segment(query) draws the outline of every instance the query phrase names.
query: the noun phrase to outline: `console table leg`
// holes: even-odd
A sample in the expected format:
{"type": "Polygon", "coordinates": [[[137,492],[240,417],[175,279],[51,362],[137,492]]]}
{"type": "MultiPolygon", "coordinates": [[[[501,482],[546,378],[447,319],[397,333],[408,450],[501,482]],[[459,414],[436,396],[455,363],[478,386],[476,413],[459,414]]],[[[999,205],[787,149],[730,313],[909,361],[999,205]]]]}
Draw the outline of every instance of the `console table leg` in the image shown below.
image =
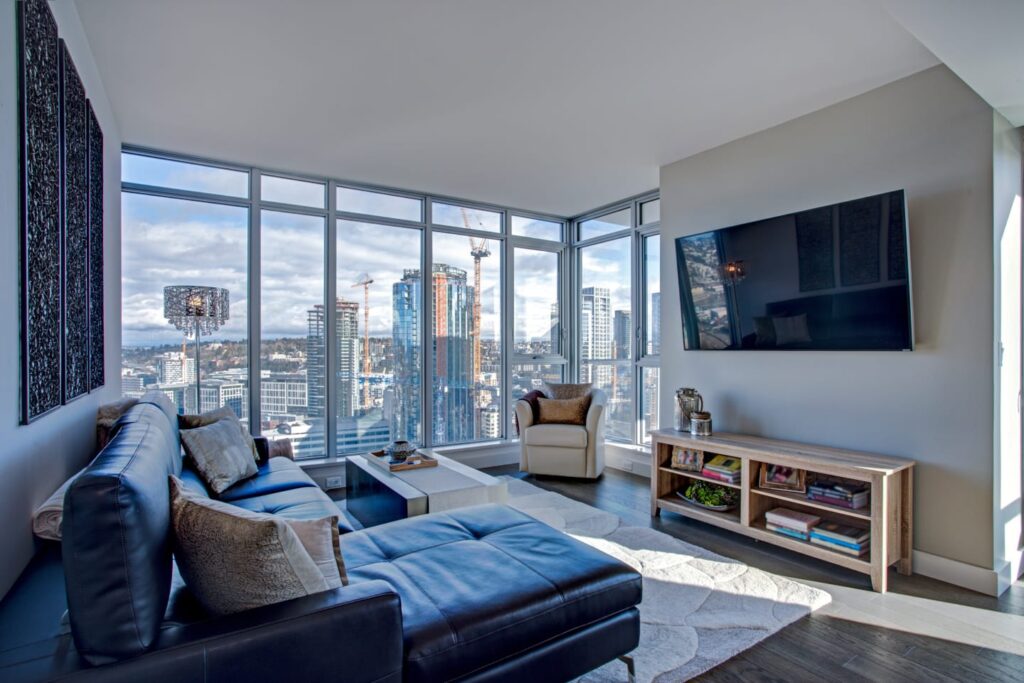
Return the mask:
{"type": "Polygon", "coordinates": [[[871,501],[871,563],[871,579],[873,590],[880,593],[887,592],[887,583],[889,563],[888,557],[890,512],[889,507],[889,493],[890,477],[883,475],[873,476],[870,495],[871,501]]]}
{"type": "Polygon", "coordinates": [[[900,544],[900,557],[897,568],[899,573],[903,575],[912,575],[913,530],[913,468],[907,468],[900,473],[900,509],[901,513],[899,522],[900,544]]]}

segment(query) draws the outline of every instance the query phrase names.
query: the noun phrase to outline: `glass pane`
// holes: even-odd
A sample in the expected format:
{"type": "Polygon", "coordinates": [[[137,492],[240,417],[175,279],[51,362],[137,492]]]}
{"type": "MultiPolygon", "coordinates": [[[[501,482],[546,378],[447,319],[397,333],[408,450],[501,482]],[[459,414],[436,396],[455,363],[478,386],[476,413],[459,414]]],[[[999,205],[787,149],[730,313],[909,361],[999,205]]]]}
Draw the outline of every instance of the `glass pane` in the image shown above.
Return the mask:
{"type": "Polygon", "coordinates": [[[606,437],[613,439],[632,442],[633,438],[633,364],[626,362],[584,363],[581,368],[581,382],[592,382],[595,388],[603,390],[607,396],[606,437]]]}
{"type": "Polygon", "coordinates": [[[420,402],[422,357],[420,315],[422,288],[420,274],[421,252],[421,234],[419,230],[343,220],[338,220],[337,292],[339,297],[338,342],[338,424],[337,447],[339,454],[363,451],[383,446],[399,438],[422,444],[420,402]]]}
{"type": "Polygon", "coordinates": [[[584,240],[608,234],[632,227],[631,218],[631,208],[626,208],[605,215],[600,217],[584,221],[580,225],[580,234],[579,239],[584,240]]]}
{"type": "Polygon", "coordinates": [[[580,336],[580,359],[584,360],[631,359],[632,326],[630,320],[631,298],[630,251],[630,237],[625,237],[581,249],[580,336]]]}
{"type": "Polygon", "coordinates": [[[542,239],[558,241],[562,241],[562,224],[558,222],[525,217],[513,215],[511,218],[511,231],[513,235],[542,239]]]}
{"type": "Polygon", "coordinates": [[[500,243],[458,235],[435,233],[433,237],[432,291],[433,311],[432,333],[434,353],[431,394],[433,421],[433,442],[438,445],[465,442],[487,438],[484,423],[493,425],[494,411],[500,411],[501,375],[501,258],[500,243]]]}
{"type": "Polygon", "coordinates": [[[422,221],[422,201],[418,199],[344,187],[337,187],[337,209],[341,211],[379,216],[389,218],[418,222],[422,221]]]}
{"type": "Polygon", "coordinates": [[[659,429],[659,388],[660,368],[644,367],[641,371],[641,409],[640,413],[641,423],[641,432],[640,436],[643,443],[650,443],[649,431],[659,429]]]}
{"type": "Polygon", "coordinates": [[[660,235],[653,235],[645,238],[643,245],[644,254],[645,328],[646,353],[654,355],[660,354],[661,330],[660,262],[660,235]]]}
{"type": "Polygon", "coordinates": [[[559,296],[559,258],[558,253],[519,248],[514,249],[514,309],[514,350],[516,354],[533,355],[548,355],[558,353],[560,349],[559,296]]]}
{"type": "Polygon", "coordinates": [[[123,383],[135,396],[151,388],[162,389],[182,413],[203,412],[228,405],[248,424],[247,343],[247,256],[248,212],[245,208],[128,193],[122,193],[122,369],[123,383]],[[171,285],[202,285],[228,289],[230,317],[214,333],[201,338],[198,373],[203,395],[197,406],[194,335],[176,329],[164,316],[163,287],[171,285]]]}
{"type": "Polygon", "coordinates": [[[655,223],[660,221],[660,199],[655,199],[641,204],[640,208],[641,222],[640,220],[641,225],[655,223]]]}
{"type": "Polygon", "coordinates": [[[490,211],[436,202],[432,202],[431,206],[432,216],[432,222],[437,225],[441,225],[494,232],[501,232],[501,217],[499,213],[490,211]]]}
{"type": "Polygon", "coordinates": [[[282,203],[315,208],[325,208],[325,184],[268,175],[261,175],[261,201],[282,203]]]}
{"type": "Polygon", "coordinates": [[[201,192],[243,198],[249,198],[249,173],[200,164],[177,161],[126,152],[122,154],[122,181],[188,191],[201,192]]]}
{"type": "Polygon", "coordinates": [[[325,409],[326,389],[324,299],[325,218],[272,211],[263,211],[261,215],[261,395],[261,433],[272,440],[291,440],[296,458],[325,456],[325,409]]]}
{"type": "MultiPolygon", "coordinates": [[[[510,410],[514,415],[514,404],[520,398],[531,391],[539,389],[546,383],[561,383],[563,379],[564,364],[534,364],[512,365],[512,387],[509,393],[510,401],[510,410]]],[[[517,431],[514,436],[519,436],[517,431]]]]}

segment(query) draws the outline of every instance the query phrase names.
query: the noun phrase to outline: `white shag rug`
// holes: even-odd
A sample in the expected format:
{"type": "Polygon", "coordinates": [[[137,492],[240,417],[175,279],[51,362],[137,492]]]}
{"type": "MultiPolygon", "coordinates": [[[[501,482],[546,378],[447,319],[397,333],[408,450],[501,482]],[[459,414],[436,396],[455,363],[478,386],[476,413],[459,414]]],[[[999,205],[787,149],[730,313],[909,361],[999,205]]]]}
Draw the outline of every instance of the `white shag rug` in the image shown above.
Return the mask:
{"type": "MultiPolygon", "coordinates": [[[[633,654],[637,683],[685,681],[708,670],[748,648],[801,617],[831,602],[827,593],[713,553],[653,529],[627,526],[619,517],[512,477],[506,477],[509,488],[508,504],[634,567],[643,577],[643,600],[640,606],[641,624],[640,644],[633,654]]],[[[580,678],[583,683],[620,682],[626,680],[625,665],[616,659],[580,678]]]]}

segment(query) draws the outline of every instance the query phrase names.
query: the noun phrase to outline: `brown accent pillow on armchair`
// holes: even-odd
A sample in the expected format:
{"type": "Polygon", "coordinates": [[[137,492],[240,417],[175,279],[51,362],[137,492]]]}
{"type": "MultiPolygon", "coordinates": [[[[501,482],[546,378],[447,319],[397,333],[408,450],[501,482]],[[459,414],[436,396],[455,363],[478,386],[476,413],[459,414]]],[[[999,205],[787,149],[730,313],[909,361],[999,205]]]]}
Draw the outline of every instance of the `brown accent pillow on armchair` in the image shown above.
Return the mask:
{"type": "Polygon", "coordinates": [[[539,424],[568,424],[584,426],[591,401],[590,394],[578,398],[562,399],[548,399],[542,398],[538,399],[540,407],[539,414],[539,424]]]}

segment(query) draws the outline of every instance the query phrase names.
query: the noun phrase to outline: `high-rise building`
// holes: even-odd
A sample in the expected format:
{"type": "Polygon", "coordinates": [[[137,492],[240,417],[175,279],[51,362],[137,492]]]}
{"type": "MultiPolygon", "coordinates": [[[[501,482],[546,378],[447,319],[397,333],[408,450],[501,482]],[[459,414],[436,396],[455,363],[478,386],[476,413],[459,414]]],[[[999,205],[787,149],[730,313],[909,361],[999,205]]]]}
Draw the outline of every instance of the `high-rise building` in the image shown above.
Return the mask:
{"type": "Polygon", "coordinates": [[[648,312],[651,317],[651,323],[650,353],[655,355],[660,354],[661,336],[661,299],[660,292],[656,292],[651,294],[651,310],[648,312]]]}
{"type": "MultiPolygon", "coordinates": [[[[613,359],[613,345],[610,289],[598,287],[586,287],[581,290],[580,343],[582,361],[613,359]]],[[[592,365],[584,361],[581,367],[581,380],[595,382],[600,388],[611,385],[613,367],[608,364],[592,365]]]]}
{"type": "Polygon", "coordinates": [[[261,414],[263,420],[278,420],[300,416],[306,416],[308,408],[308,391],[307,378],[300,373],[292,374],[276,373],[262,379],[260,392],[261,414]]]}
{"type": "Polygon", "coordinates": [[[501,429],[500,410],[499,406],[494,403],[480,410],[481,418],[481,437],[487,439],[497,439],[501,438],[501,429]]]}
{"type": "MultiPolygon", "coordinates": [[[[341,417],[354,416],[358,401],[359,344],[358,333],[358,303],[339,298],[336,302],[337,413],[341,417]]],[[[307,355],[307,386],[308,418],[323,419],[326,414],[326,323],[324,306],[319,304],[308,310],[307,355]]]]}
{"type": "Polygon", "coordinates": [[[551,304],[550,319],[550,327],[549,340],[550,346],[549,353],[558,353],[561,348],[560,338],[561,334],[561,328],[559,310],[559,304],[556,302],[551,304]]]}
{"type": "Polygon", "coordinates": [[[156,359],[158,378],[160,384],[196,383],[196,370],[195,359],[179,351],[162,353],[156,359]]]}
{"type": "Polygon", "coordinates": [[[621,360],[627,360],[631,358],[631,339],[632,335],[631,316],[629,311],[618,310],[614,311],[613,334],[614,358],[621,360]]]}
{"type": "MultiPolygon", "coordinates": [[[[473,440],[477,433],[474,405],[473,348],[471,337],[474,289],[468,284],[466,271],[436,262],[432,267],[433,289],[433,305],[432,336],[434,347],[434,363],[431,386],[434,443],[455,443],[473,440]]],[[[421,362],[419,351],[418,306],[422,290],[421,274],[418,269],[405,270],[402,280],[393,287],[394,323],[395,382],[397,406],[395,412],[395,434],[417,434],[420,421],[417,390],[419,386],[421,362]]]]}

